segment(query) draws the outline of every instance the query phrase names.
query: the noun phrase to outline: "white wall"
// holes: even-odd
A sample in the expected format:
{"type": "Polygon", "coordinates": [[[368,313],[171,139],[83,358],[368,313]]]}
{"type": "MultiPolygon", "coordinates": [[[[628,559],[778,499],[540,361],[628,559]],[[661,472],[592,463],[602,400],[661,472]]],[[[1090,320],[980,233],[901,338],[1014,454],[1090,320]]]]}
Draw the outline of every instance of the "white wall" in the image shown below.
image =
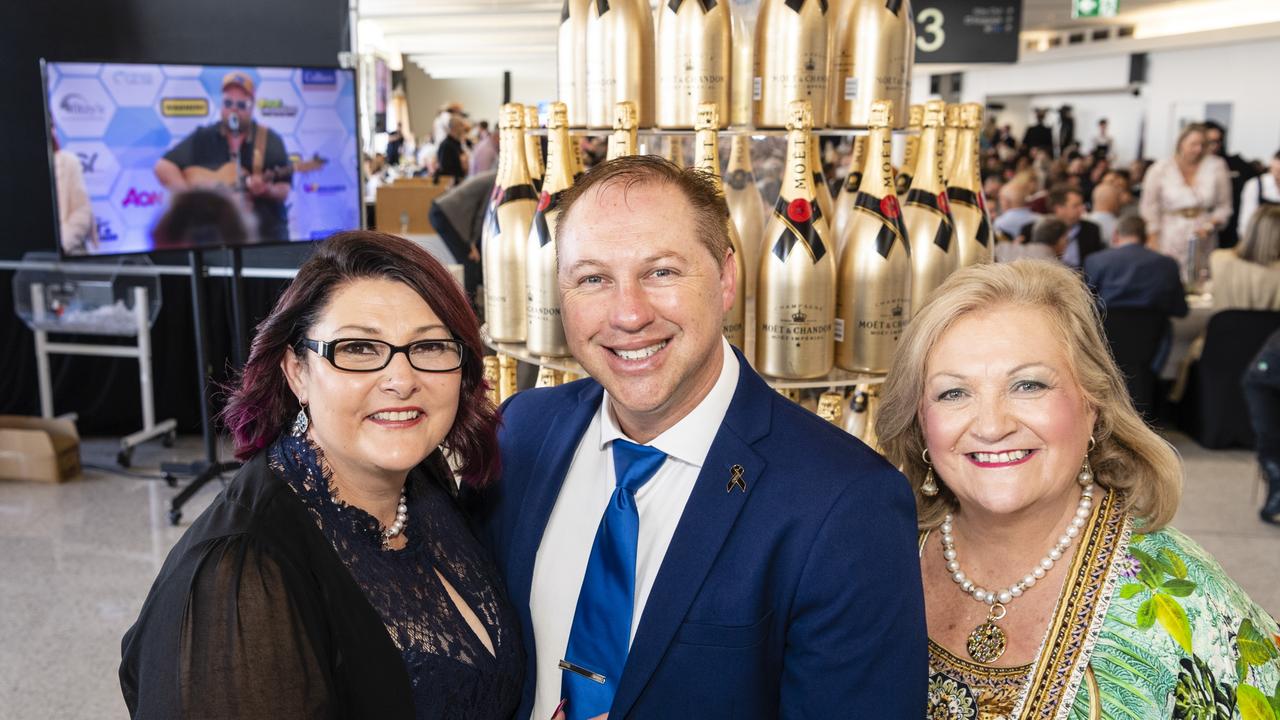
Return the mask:
{"type": "Polygon", "coordinates": [[[1052,109],[1045,122],[1056,130],[1058,120],[1055,110],[1065,104],[1072,106],[1075,119],[1075,135],[1084,153],[1092,149],[1091,139],[1096,133],[1098,120],[1105,117],[1108,121],[1108,133],[1113,139],[1111,151],[1117,162],[1127,163],[1137,157],[1138,144],[1144,118],[1145,101],[1126,90],[1107,93],[1045,94],[1010,96],[987,96],[987,102],[994,101],[1006,105],[1006,109],[995,114],[997,124],[1010,124],[1015,137],[1019,139],[1033,118],[1032,108],[1052,109]]]}
{"type": "Polygon", "coordinates": [[[1164,51],[1150,54],[1149,84],[1142,90],[1148,112],[1147,125],[1147,154],[1154,158],[1170,155],[1178,130],[1174,121],[1175,107],[1195,103],[1229,103],[1233,104],[1231,125],[1228,129],[1230,150],[1250,159],[1270,158],[1280,147],[1280,52],[1280,38],[1210,47],[1164,51]]]}
{"type": "MultiPolygon", "coordinates": [[[[1148,82],[1141,86],[1141,95],[1135,98],[1128,83],[1129,51],[1083,56],[1077,52],[1046,60],[1033,56],[1014,65],[979,66],[966,69],[961,91],[965,102],[1005,102],[1010,108],[998,117],[998,122],[1012,124],[1018,137],[1032,118],[1023,108],[1072,105],[1075,110],[1077,137],[1086,142],[1095,131],[1097,117],[1108,117],[1116,142],[1117,159],[1123,162],[1136,157],[1140,133],[1145,133],[1144,155],[1153,159],[1169,156],[1177,131],[1176,116],[1202,115],[1204,103],[1231,103],[1232,120],[1228,129],[1230,150],[1250,159],[1268,159],[1280,146],[1280,53],[1280,36],[1192,47],[1143,47],[1148,53],[1148,82]]],[[[914,77],[913,102],[928,96],[928,67],[914,77]]]]}
{"type": "MultiPolygon", "coordinates": [[[[438,79],[429,77],[417,65],[405,61],[406,91],[412,127],[417,134],[429,133],[433,120],[442,105],[451,102],[460,102],[473,121],[488,120],[495,127],[503,97],[503,82],[501,74],[491,78],[438,79]]],[[[512,72],[512,101],[528,104],[554,100],[556,96],[555,78],[533,73],[523,73],[518,69],[512,72]]]]}

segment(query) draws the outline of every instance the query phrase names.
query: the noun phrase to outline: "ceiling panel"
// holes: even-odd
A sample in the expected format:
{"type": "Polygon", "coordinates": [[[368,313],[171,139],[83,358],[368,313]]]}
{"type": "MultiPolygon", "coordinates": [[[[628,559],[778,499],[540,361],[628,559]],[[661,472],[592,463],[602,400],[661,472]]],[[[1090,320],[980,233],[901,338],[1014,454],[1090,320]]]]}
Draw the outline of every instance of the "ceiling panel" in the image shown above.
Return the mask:
{"type": "MultiPolygon", "coordinates": [[[[371,23],[383,38],[430,73],[433,65],[454,75],[473,64],[477,75],[500,74],[503,68],[553,73],[556,37],[562,0],[354,0],[363,23],[371,23]]],[[[1023,31],[1041,31],[1123,24],[1135,14],[1192,3],[1204,4],[1206,0],[1120,0],[1120,17],[1096,20],[1073,20],[1070,16],[1071,0],[1024,0],[1023,31]]],[[[732,0],[734,12],[754,13],[760,0],[732,0]]],[[[1258,0],[1262,2],[1276,2],[1280,0],[1258,0]]]]}

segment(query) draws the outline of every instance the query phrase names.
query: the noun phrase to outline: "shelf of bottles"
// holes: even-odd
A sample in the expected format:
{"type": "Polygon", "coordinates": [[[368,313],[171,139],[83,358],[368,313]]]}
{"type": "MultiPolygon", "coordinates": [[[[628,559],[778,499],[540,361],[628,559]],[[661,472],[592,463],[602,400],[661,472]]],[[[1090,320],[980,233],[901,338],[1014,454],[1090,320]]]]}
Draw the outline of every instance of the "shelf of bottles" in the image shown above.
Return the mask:
{"type": "Polygon", "coordinates": [[[672,0],[652,9],[648,0],[566,0],[558,36],[558,99],[541,118],[535,109],[512,104],[502,107],[499,171],[482,237],[487,343],[509,366],[503,386],[514,392],[514,358],[540,367],[546,385],[582,375],[564,343],[555,278],[555,198],[586,170],[582,137],[608,137],[607,159],[642,153],[659,154],[714,175],[726,198],[742,300],[726,315],[724,332],[774,388],[866,439],[878,389],[903,329],[931,291],[959,267],[990,260],[992,240],[979,180],[976,144],[983,108],[935,101],[908,107],[914,39],[910,0],[760,0],[753,27],[741,4],[672,0]],[[848,174],[835,186],[828,184],[819,153],[837,136],[840,151],[849,153],[848,174]],[[720,140],[726,140],[728,162],[720,165],[720,140]]]}

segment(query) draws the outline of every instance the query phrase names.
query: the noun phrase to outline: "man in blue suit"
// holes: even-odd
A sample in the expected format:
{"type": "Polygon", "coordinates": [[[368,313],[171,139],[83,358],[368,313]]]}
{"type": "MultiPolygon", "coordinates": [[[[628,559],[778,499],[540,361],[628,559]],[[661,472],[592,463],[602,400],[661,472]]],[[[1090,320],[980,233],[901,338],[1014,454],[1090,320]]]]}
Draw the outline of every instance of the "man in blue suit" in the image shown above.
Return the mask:
{"type": "Polygon", "coordinates": [[[1106,308],[1144,308],[1156,310],[1173,317],[1185,317],[1189,311],[1177,262],[1172,258],[1145,247],[1146,224],[1140,216],[1127,216],[1118,222],[1112,248],[1089,256],[1084,263],[1084,272],[1087,283],[1106,308]]]}
{"type": "Polygon", "coordinates": [[[484,507],[483,529],[519,614],[529,655],[523,702],[516,717],[549,720],[564,700],[568,719],[611,718],[923,718],[927,677],[926,639],[913,497],[904,478],[864,444],[775,393],[721,337],[722,321],[737,292],[724,198],[705,176],[652,156],[621,158],[593,169],[559,199],[558,266],[564,328],[571,352],[593,379],[517,394],[504,407],[503,478],[484,507]]]}

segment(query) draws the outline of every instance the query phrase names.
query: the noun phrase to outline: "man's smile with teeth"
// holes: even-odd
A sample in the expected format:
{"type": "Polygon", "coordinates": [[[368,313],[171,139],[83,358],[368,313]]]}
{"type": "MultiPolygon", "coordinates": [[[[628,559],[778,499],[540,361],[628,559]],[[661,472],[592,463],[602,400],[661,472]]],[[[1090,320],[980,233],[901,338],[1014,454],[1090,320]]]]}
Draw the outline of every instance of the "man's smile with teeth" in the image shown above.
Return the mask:
{"type": "Polygon", "coordinates": [[[643,360],[655,354],[661,350],[667,345],[667,341],[662,341],[643,348],[632,350],[610,349],[614,354],[626,360],[643,360]]]}

